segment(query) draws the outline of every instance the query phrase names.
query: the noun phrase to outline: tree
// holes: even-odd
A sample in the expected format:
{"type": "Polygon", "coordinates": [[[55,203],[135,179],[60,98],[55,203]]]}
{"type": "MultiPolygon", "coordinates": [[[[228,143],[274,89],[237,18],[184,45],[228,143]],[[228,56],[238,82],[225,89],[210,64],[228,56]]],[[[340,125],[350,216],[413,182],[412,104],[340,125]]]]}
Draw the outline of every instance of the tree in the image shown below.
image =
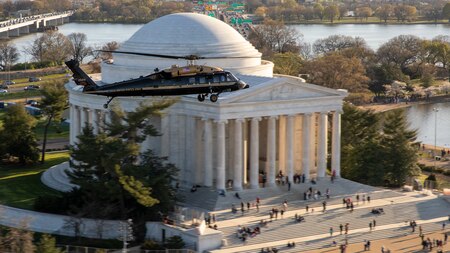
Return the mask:
{"type": "Polygon", "coordinates": [[[48,31],[41,36],[35,39],[33,42],[26,50],[36,61],[42,62],[47,61],[56,63],[60,64],[67,58],[70,53],[71,44],[67,37],[60,33],[55,31],[48,31]]]}
{"type": "Polygon", "coordinates": [[[92,50],[92,48],[87,46],[86,44],[87,38],[86,34],[82,33],[72,33],[67,36],[68,39],[71,43],[71,51],[72,59],[74,59],[82,63],[84,58],[90,54],[91,54],[92,50]]]}
{"type": "Polygon", "coordinates": [[[371,8],[369,7],[361,7],[356,9],[356,15],[362,20],[363,18],[367,20],[367,19],[373,15],[373,12],[371,8]]]}
{"type": "Polygon", "coordinates": [[[283,54],[275,54],[272,59],[273,62],[275,66],[274,67],[274,73],[287,75],[296,76],[300,73],[301,63],[302,63],[302,59],[298,54],[290,53],[285,53],[283,54]]]}
{"type": "Polygon", "coordinates": [[[331,6],[327,6],[324,10],[324,15],[329,19],[331,23],[333,23],[335,18],[338,17],[339,17],[339,8],[335,5],[329,5],[331,6]]]}
{"type": "Polygon", "coordinates": [[[62,250],[57,248],[56,245],[56,240],[52,236],[45,234],[44,234],[39,241],[36,248],[36,253],[62,253],[62,250]]]}
{"type": "Polygon", "coordinates": [[[270,20],[266,20],[263,25],[258,25],[250,35],[249,40],[252,44],[266,56],[270,56],[274,53],[284,53],[288,52],[299,53],[299,46],[298,42],[301,35],[292,27],[284,25],[284,23],[276,21],[270,20]]]}
{"type": "Polygon", "coordinates": [[[33,244],[33,232],[30,231],[24,228],[19,229],[15,228],[9,228],[9,230],[5,237],[5,241],[7,246],[7,252],[16,253],[27,253],[34,252],[35,248],[33,244]]]}
{"type": "Polygon", "coordinates": [[[450,21],[450,2],[447,2],[443,8],[442,13],[442,17],[448,19],[449,23],[450,21]]]}
{"type": "Polygon", "coordinates": [[[2,152],[2,155],[8,158],[17,158],[21,164],[32,163],[36,162],[39,158],[39,152],[35,135],[32,130],[36,125],[36,121],[33,117],[26,113],[24,107],[19,105],[7,106],[5,116],[3,122],[3,128],[0,132],[0,140],[2,152]]]}
{"type": "Polygon", "coordinates": [[[394,8],[392,5],[388,4],[383,4],[382,6],[377,9],[375,14],[381,19],[379,20],[384,20],[385,23],[387,23],[387,21],[393,14],[394,8]]]}
{"type": "Polygon", "coordinates": [[[407,121],[403,111],[401,110],[395,110],[388,113],[387,114],[384,120],[383,131],[381,142],[385,152],[383,159],[385,162],[385,180],[388,185],[397,187],[404,185],[407,177],[416,174],[418,169],[417,164],[418,157],[416,148],[414,147],[414,143],[417,134],[415,130],[409,130],[407,121]]]}
{"type": "Polygon", "coordinates": [[[313,45],[313,49],[316,54],[326,54],[339,51],[350,48],[361,47],[368,48],[367,44],[363,38],[357,37],[354,38],[350,36],[340,35],[332,35],[324,39],[319,39],[315,41],[313,45]]]}
{"type": "MultiPolygon", "coordinates": [[[[152,219],[160,218],[156,211],[167,212],[176,199],[172,185],[177,170],[174,165],[167,163],[165,159],[155,156],[151,150],[140,152],[140,144],[147,138],[158,135],[156,129],[150,124],[148,119],[159,114],[161,110],[171,105],[171,100],[149,105],[143,105],[132,112],[124,112],[116,108],[112,112],[111,123],[107,124],[101,133],[94,135],[91,126],[86,126],[78,137],[78,144],[72,148],[72,157],[76,162],[73,166],[73,172],[69,173],[71,182],[80,186],[78,197],[73,206],[80,208],[91,202],[98,208],[102,206],[115,205],[118,208],[111,208],[107,218],[128,218],[135,215],[139,220],[151,217],[152,219]]],[[[96,212],[91,212],[86,215],[96,216],[96,212]]]]}
{"type": "Polygon", "coordinates": [[[348,58],[342,55],[335,53],[331,54],[328,54],[322,57],[305,62],[303,72],[309,74],[308,81],[312,83],[335,89],[347,89],[351,92],[362,91],[366,90],[367,84],[369,80],[365,74],[365,69],[360,59],[355,58],[357,57],[348,58]]]}
{"type": "Polygon", "coordinates": [[[314,13],[316,17],[317,17],[321,20],[323,20],[324,16],[324,9],[323,5],[319,4],[321,3],[316,3],[313,8],[314,9],[314,13]]]}
{"type": "Polygon", "coordinates": [[[111,51],[114,51],[118,49],[120,45],[119,43],[115,41],[112,41],[107,43],[101,47],[101,51],[102,51],[100,55],[98,56],[103,60],[108,60],[113,58],[112,55],[111,51]]]}
{"type": "Polygon", "coordinates": [[[404,72],[406,71],[406,67],[409,65],[417,62],[419,58],[420,53],[422,49],[423,41],[419,37],[411,35],[401,35],[391,39],[387,42],[381,45],[377,51],[377,56],[381,64],[392,65],[399,68],[404,72]]]}
{"type": "Polygon", "coordinates": [[[52,122],[60,123],[62,114],[67,107],[68,96],[63,84],[66,82],[64,81],[60,83],[49,84],[45,85],[45,87],[42,91],[42,95],[41,106],[43,114],[47,117],[47,121],[44,128],[44,136],[42,145],[41,156],[41,163],[44,163],[45,159],[47,136],[48,130],[52,122]]]}
{"type": "Polygon", "coordinates": [[[404,22],[407,20],[412,20],[414,19],[417,12],[417,10],[414,6],[406,5],[399,5],[394,8],[394,15],[396,16],[397,20],[397,21],[401,21],[404,22]]]}
{"type": "Polygon", "coordinates": [[[9,70],[7,69],[18,60],[20,55],[16,46],[12,45],[9,41],[1,41],[0,44],[0,67],[5,70],[9,70]]]}

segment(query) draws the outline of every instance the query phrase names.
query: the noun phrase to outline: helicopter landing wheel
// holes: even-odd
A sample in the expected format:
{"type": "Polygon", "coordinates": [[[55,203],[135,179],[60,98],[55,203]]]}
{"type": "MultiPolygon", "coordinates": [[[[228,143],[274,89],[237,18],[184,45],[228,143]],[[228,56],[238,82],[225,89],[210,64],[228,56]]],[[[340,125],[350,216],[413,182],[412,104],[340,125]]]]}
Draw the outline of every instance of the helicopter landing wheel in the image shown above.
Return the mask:
{"type": "Polygon", "coordinates": [[[106,109],[107,109],[109,104],[110,104],[110,103],[114,98],[115,97],[110,97],[107,102],[102,106],[106,109]]]}
{"type": "Polygon", "coordinates": [[[217,102],[218,98],[218,95],[216,94],[211,94],[210,97],[210,101],[213,102],[217,102]]]}
{"type": "Polygon", "coordinates": [[[198,101],[203,102],[205,99],[205,95],[203,94],[198,94],[198,98],[197,96],[198,100],[198,101]]]}

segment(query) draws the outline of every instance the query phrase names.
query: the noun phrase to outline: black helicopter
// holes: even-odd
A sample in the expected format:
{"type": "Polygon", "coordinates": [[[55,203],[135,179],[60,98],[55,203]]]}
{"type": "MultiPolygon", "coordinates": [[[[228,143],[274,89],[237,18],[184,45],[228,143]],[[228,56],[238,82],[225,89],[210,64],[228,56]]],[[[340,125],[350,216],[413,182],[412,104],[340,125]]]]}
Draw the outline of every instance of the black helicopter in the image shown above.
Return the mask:
{"type": "MultiPolygon", "coordinates": [[[[202,59],[216,59],[219,57],[200,57],[195,55],[183,56],[177,56],[153,54],[119,51],[102,51],[106,52],[147,56],[175,59],[184,59],[188,60],[188,65],[181,67],[175,65],[161,71],[155,68],[155,73],[134,79],[117,82],[100,86],[95,83],[79,66],[79,62],[75,60],[70,60],[65,62],[68,67],[73,73],[73,78],[76,84],[84,86],[83,93],[101,95],[109,97],[108,101],[104,106],[106,109],[113,98],[120,96],[167,96],[193,94],[198,94],[198,100],[203,102],[208,95],[211,102],[216,102],[220,93],[227,91],[228,92],[244,89],[249,87],[246,83],[240,80],[231,73],[220,68],[194,64],[195,60],[202,59]]],[[[223,58],[249,58],[247,57],[220,57],[223,58]]]]}

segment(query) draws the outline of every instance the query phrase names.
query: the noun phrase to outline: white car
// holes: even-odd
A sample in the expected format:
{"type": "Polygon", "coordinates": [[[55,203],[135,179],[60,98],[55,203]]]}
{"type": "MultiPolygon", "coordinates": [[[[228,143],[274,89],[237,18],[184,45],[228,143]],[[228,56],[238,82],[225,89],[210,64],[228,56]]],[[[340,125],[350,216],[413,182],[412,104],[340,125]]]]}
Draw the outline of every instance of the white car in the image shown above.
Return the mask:
{"type": "Polygon", "coordinates": [[[8,93],[8,90],[4,89],[0,89],[0,93],[8,93]]]}

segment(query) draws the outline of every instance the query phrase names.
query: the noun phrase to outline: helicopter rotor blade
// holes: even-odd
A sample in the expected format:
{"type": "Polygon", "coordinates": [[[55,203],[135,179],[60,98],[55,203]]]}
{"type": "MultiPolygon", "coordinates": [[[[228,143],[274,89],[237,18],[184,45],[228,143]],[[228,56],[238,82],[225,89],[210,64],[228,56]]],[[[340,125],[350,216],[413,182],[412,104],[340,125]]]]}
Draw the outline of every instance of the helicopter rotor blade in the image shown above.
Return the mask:
{"type": "Polygon", "coordinates": [[[229,59],[235,58],[233,59],[248,58],[259,58],[261,57],[253,56],[232,56],[226,57],[228,56],[220,57],[205,57],[194,55],[183,56],[165,55],[161,54],[141,53],[137,52],[117,51],[101,50],[99,51],[110,53],[115,53],[126,54],[143,56],[158,57],[160,58],[177,59],[195,60],[202,59],[224,59],[231,58],[229,59]]]}

